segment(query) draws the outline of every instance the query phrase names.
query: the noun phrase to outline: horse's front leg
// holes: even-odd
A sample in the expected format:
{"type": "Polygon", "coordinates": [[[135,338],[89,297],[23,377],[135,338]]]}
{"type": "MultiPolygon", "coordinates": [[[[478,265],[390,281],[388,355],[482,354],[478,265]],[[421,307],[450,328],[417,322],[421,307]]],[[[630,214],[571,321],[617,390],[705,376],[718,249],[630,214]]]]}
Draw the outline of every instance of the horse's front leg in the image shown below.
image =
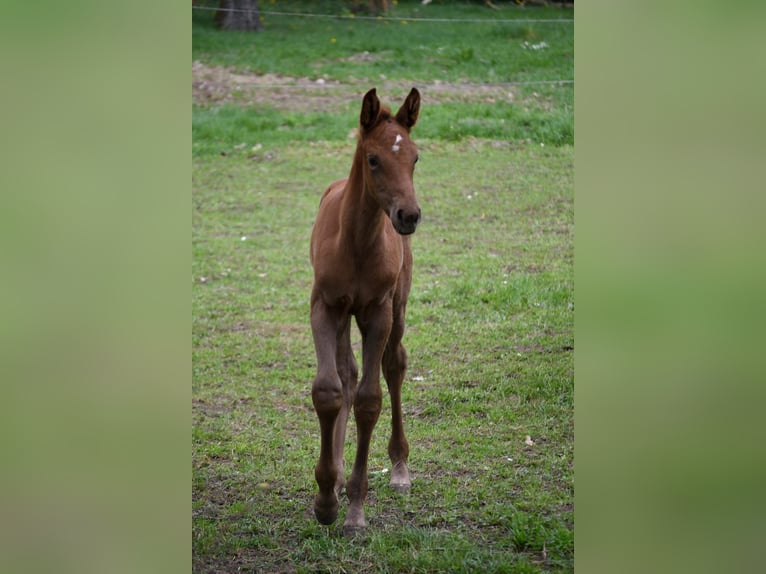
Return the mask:
{"type": "Polygon", "coordinates": [[[314,504],[314,512],[318,521],[323,524],[332,524],[337,518],[339,504],[337,486],[343,479],[337,475],[343,461],[335,460],[338,451],[333,447],[336,423],[344,401],[342,383],[337,370],[336,359],[337,342],[340,328],[344,323],[343,310],[327,306],[320,295],[315,292],[312,296],[311,311],[311,324],[318,364],[317,373],[312,385],[312,397],[313,405],[319,419],[321,436],[320,456],[315,469],[315,476],[319,489],[314,504]]]}
{"type": "Polygon", "coordinates": [[[349,413],[352,407],[358,378],[358,370],[350,340],[350,315],[346,320],[339,336],[336,357],[337,370],[343,387],[343,403],[339,414],[336,419],[334,435],[334,455],[338,474],[335,489],[338,496],[345,485],[345,472],[344,457],[346,430],[349,413]]]}
{"type": "Polygon", "coordinates": [[[362,334],[363,374],[354,399],[354,413],[357,429],[357,448],[352,472],[345,489],[349,498],[349,507],[344,525],[344,531],[348,534],[366,528],[365,516],[363,507],[368,488],[368,476],[367,465],[370,441],[381,410],[382,394],[380,383],[380,368],[382,356],[391,330],[392,312],[392,301],[387,297],[381,305],[374,304],[367,307],[356,318],[362,334]]]}
{"type": "Polygon", "coordinates": [[[391,436],[388,446],[388,451],[392,466],[390,485],[398,492],[409,492],[411,485],[410,473],[407,464],[409,452],[409,447],[404,430],[401,397],[402,386],[407,367],[407,353],[401,342],[404,333],[406,302],[396,300],[393,311],[393,327],[382,360],[383,373],[387,383],[391,400],[392,418],[392,427],[391,436]]]}

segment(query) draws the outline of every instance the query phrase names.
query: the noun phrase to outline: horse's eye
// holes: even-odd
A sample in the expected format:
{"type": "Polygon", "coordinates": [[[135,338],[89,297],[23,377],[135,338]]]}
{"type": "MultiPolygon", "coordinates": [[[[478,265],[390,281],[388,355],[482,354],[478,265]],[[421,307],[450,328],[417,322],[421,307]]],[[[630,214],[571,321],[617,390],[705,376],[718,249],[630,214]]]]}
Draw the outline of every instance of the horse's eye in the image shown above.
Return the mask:
{"type": "Polygon", "coordinates": [[[373,155],[369,155],[367,159],[369,167],[373,169],[377,168],[380,164],[380,162],[378,156],[373,155]]]}

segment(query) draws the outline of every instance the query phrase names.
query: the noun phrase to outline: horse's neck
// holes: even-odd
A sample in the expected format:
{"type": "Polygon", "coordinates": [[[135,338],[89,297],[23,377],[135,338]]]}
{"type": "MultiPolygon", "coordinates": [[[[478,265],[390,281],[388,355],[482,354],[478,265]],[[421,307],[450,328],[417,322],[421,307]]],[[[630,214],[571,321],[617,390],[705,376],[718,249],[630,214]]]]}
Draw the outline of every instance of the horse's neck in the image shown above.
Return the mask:
{"type": "Polygon", "coordinates": [[[375,200],[371,192],[365,189],[365,185],[361,163],[365,159],[357,151],[344,192],[343,205],[343,229],[348,235],[349,240],[358,246],[374,240],[378,234],[383,232],[387,216],[375,200]]]}

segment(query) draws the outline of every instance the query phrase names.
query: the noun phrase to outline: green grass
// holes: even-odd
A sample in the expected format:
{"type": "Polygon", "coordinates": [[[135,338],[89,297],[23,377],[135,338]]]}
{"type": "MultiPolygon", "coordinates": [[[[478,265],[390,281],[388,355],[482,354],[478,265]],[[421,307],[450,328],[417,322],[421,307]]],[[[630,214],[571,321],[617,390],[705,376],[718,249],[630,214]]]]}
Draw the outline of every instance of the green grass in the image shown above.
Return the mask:
{"type": "MultiPolygon", "coordinates": [[[[570,23],[467,23],[451,24],[409,21],[407,17],[514,19],[549,19],[572,18],[572,11],[552,8],[519,10],[508,7],[500,12],[460,2],[423,7],[420,2],[400,2],[380,21],[337,19],[298,18],[285,16],[265,16],[265,29],[262,33],[232,32],[221,34],[212,26],[213,12],[193,10],[192,59],[254,71],[310,78],[331,77],[364,82],[380,79],[381,74],[392,80],[497,82],[574,79],[574,26],[570,23]],[[541,50],[524,49],[523,42],[532,44],[547,43],[549,48],[541,50]],[[368,59],[359,58],[366,52],[370,54],[368,59]]],[[[280,0],[274,3],[261,1],[262,10],[349,15],[341,2],[331,1],[310,3],[280,0]]]]}
{"type": "MultiPolygon", "coordinates": [[[[228,153],[236,146],[245,143],[249,149],[254,145],[268,140],[272,144],[288,144],[292,142],[310,142],[320,140],[343,141],[355,126],[358,116],[358,102],[354,101],[345,114],[329,114],[325,112],[310,112],[280,111],[263,105],[255,109],[247,106],[227,105],[210,108],[196,106],[193,110],[193,155],[228,153]]],[[[454,141],[470,137],[498,140],[529,140],[547,145],[572,144],[574,139],[573,124],[573,109],[566,104],[561,110],[547,111],[539,108],[525,109],[510,103],[488,105],[479,103],[438,103],[423,109],[418,130],[418,137],[454,141]]]]}
{"type": "MultiPolygon", "coordinates": [[[[316,365],[308,318],[308,299],[312,278],[307,246],[319,198],[328,183],[348,173],[355,142],[348,137],[358,118],[359,97],[342,76],[329,102],[323,93],[298,88],[280,99],[248,96],[221,102],[197,101],[193,110],[192,217],[192,354],[193,569],[199,572],[247,570],[262,572],[571,572],[573,568],[573,141],[571,88],[540,86],[516,90],[513,101],[485,101],[496,96],[457,87],[465,71],[443,77],[457,86],[452,93],[432,93],[425,84],[421,119],[412,134],[421,151],[415,181],[424,220],[413,239],[415,267],[405,340],[410,359],[403,399],[413,481],[412,494],[403,497],[388,488],[386,444],[390,427],[387,396],[371,448],[366,540],[347,540],[340,534],[346,504],[336,525],[323,528],[311,515],[319,431],[309,392],[316,365]]],[[[249,52],[243,44],[253,36],[218,33],[195,14],[194,56],[208,66],[223,64],[254,71],[258,66],[225,59],[249,52]]],[[[281,74],[292,78],[329,56],[304,53],[303,38],[320,38],[328,21],[302,22],[301,43],[291,36],[272,53],[281,74]]],[[[384,102],[397,105],[421,72],[391,69],[396,94],[378,90],[384,102]]],[[[490,13],[479,5],[439,5],[440,15],[469,17],[490,13]]],[[[419,24],[423,43],[450,33],[441,26],[419,24]]],[[[486,53],[496,34],[487,34],[474,44],[474,55],[486,53]]],[[[351,421],[346,456],[352,459],[355,434],[351,421]]],[[[339,56],[364,49],[359,38],[339,56]]],[[[396,10],[414,10],[420,5],[400,3],[396,10]]],[[[355,332],[352,340],[359,353],[359,336],[355,332]]],[[[295,4],[276,2],[275,9],[295,4]]]]}

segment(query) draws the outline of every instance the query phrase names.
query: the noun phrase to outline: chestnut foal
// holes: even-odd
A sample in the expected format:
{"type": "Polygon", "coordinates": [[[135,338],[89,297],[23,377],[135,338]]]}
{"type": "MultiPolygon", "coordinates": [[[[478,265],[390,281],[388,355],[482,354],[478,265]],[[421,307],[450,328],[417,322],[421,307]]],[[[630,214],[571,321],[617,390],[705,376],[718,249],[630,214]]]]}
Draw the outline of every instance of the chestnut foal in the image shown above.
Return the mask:
{"type": "Polygon", "coordinates": [[[323,194],[312,233],[310,252],[314,273],[310,315],[318,366],[312,389],[313,404],[319,419],[321,434],[320,456],[314,471],[319,490],[314,503],[314,514],[321,524],[331,524],[337,519],[340,493],[344,485],[344,444],[348,417],[352,406],[357,428],[357,450],[352,470],[346,486],[349,503],[343,532],[351,534],[366,527],[363,505],[368,489],[367,460],[372,433],[381,411],[382,395],[380,380],[381,365],[390,393],[392,409],[392,430],[388,451],[392,464],[391,486],[398,491],[408,491],[411,484],[407,465],[409,446],[404,433],[401,404],[401,389],[407,365],[407,354],[401,342],[405,325],[405,310],[412,278],[412,255],[409,235],[415,232],[421,216],[413,185],[414,166],[418,159],[417,148],[408,136],[418,117],[421,96],[414,87],[396,114],[381,106],[374,87],[363,98],[357,147],[349,177],[332,183],[323,194]],[[358,368],[350,343],[350,321],[353,314],[362,336],[362,377],[357,389],[358,368]]]}

